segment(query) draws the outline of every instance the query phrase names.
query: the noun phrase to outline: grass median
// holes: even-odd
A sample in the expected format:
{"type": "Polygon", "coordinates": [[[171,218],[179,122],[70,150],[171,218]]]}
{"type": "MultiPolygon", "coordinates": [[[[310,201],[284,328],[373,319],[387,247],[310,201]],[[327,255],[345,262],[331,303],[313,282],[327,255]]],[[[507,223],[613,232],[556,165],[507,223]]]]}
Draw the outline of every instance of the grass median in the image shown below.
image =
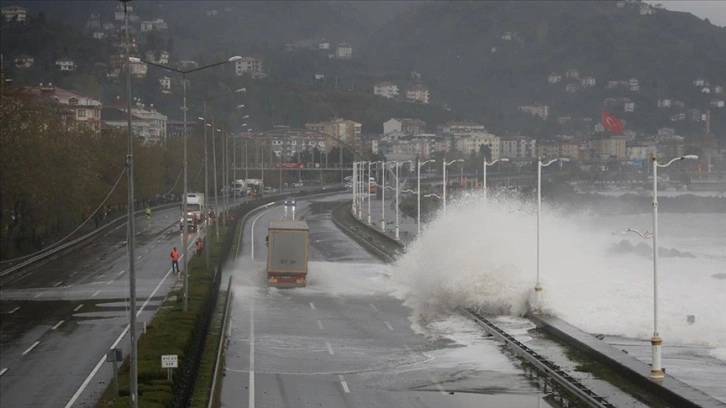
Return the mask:
{"type": "MultiPolygon", "coordinates": [[[[204,250],[209,252],[210,266],[206,267],[205,256],[193,256],[188,265],[190,271],[189,278],[189,290],[188,311],[183,313],[183,296],[182,289],[175,289],[170,292],[147,327],[146,333],[139,336],[138,343],[138,406],[146,408],[168,407],[172,405],[181,376],[189,363],[185,357],[190,353],[194,336],[201,329],[202,321],[200,317],[205,302],[211,291],[214,278],[214,268],[222,262],[220,258],[225,239],[221,239],[218,244],[209,234],[204,250]],[[167,370],[161,368],[161,355],[174,354],[178,355],[179,367],[175,369],[173,381],[167,381],[167,370]]],[[[116,397],[113,382],[109,384],[97,405],[99,407],[130,407],[129,386],[130,367],[127,358],[119,372],[119,398],[116,397]]],[[[228,227],[220,227],[220,237],[227,237],[228,227]]]]}

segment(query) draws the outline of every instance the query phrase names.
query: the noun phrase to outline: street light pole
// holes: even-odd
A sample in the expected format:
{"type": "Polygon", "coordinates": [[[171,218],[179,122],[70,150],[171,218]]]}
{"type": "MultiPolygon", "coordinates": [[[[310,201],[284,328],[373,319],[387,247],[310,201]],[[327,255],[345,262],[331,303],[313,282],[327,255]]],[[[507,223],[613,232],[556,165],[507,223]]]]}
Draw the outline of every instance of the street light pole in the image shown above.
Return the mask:
{"type": "Polygon", "coordinates": [[[212,139],[213,161],[213,168],[214,190],[214,196],[216,212],[215,228],[216,238],[216,242],[219,243],[219,224],[221,216],[222,215],[218,204],[218,196],[217,173],[216,150],[216,146],[215,139],[216,141],[215,119],[213,115],[212,120],[212,139]]]}
{"type": "Polygon", "coordinates": [[[541,314],[541,304],[542,288],[540,284],[540,241],[541,219],[541,169],[550,165],[556,162],[560,162],[569,161],[569,159],[563,158],[554,159],[544,164],[542,162],[542,157],[538,157],[537,186],[537,214],[536,259],[536,284],[534,289],[535,291],[535,307],[532,312],[536,314],[541,314]]]}
{"type": "Polygon", "coordinates": [[[656,379],[663,379],[665,374],[662,368],[661,351],[662,339],[659,335],[658,328],[658,232],[658,210],[657,187],[657,169],[660,167],[667,167],[676,161],[685,160],[697,160],[699,156],[693,155],[682,156],[672,159],[665,164],[659,164],[655,153],[652,157],[653,169],[653,200],[652,204],[653,210],[653,289],[654,311],[654,331],[651,339],[652,351],[652,360],[650,377],[656,379]]]}
{"type": "Polygon", "coordinates": [[[138,404],[138,349],[136,331],[136,287],[135,264],[135,248],[134,189],[133,144],[132,126],[131,83],[131,72],[130,43],[128,29],[128,0],[124,3],[124,17],[126,49],[127,89],[127,163],[128,189],[127,196],[128,200],[127,225],[127,251],[129,263],[129,331],[131,347],[129,356],[130,364],[129,390],[131,407],[136,408],[138,404]]]}
{"type": "Polygon", "coordinates": [[[464,162],[462,161],[464,160],[460,159],[453,160],[447,163],[445,159],[445,157],[442,162],[443,166],[443,195],[442,193],[443,201],[443,210],[444,216],[446,213],[446,202],[447,204],[446,195],[446,186],[447,182],[446,173],[446,167],[456,162],[464,162]]]}
{"type": "Polygon", "coordinates": [[[385,231],[385,193],[386,167],[386,163],[387,162],[384,161],[380,162],[382,166],[382,189],[381,222],[381,229],[384,233],[385,231]]]}
{"type": "Polygon", "coordinates": [[[491,166],[500,161],[504,162],[508,162],[509,160],[508,158],[504,158],[495,160],[489,163],[487,163],[486,157],[483,162],[483,184],[482,184],[484,196],[485,203],[486,203],[487,197],[487,187],[486,183],[487,179],[487,166],[491,166]]]}
{"type": "Polygon", "coordinates": [[[421,169],[425,164],[430,163],[435,163],[435,160],[428,160],[421,162],[417,158],[417,239],[420,235],[421,231],[421,169]]]}
{"type": "Polygon", "coordinates": [[[368,202],[367,221],[368,225],[372,225],[371,218],[371,195],[370,190],[371,166],[372,162],[368,161],[368,167],[367,198],[368,202]]]}

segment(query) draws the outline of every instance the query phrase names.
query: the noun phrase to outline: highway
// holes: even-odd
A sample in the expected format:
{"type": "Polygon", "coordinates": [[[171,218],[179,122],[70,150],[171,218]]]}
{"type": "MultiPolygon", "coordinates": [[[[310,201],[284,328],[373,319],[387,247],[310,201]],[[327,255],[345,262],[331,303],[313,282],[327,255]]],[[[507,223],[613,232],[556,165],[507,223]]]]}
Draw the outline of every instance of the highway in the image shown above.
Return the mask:
{"type": "MultiPolygon", "coordinates": [[[[105,362],[105,352],[114,345],[121,347],[126,355],[130,348],[126,328],[128,324],[128,258],[126,250],[126,224],[108,231],[85,247],[41,268],[0,290],[0,407],[40,407],[93,406],[112,377],[111,364],[105,362]]],[[[140,331],[172,287],[177,283],[176,275],[170,274],[169,252],[173,246],[181,247],[181,234],[178,230],[178,208],[156,212],[150,220],[138,218],[136,222],[136,272],[140,331]]]]}
{"type": "Polygon", "coordinates": [[[422,328],[425,322],[411,322],[411,311],[393,296],[386,266],[373,258],[334,226],[330,218],[331,210],[350,197],[338,195],[332,197],[298,201],[295,209],[273,206],[251,216],[244,229],[244,239],[239,258],[232,269],[234,293],[222,393],[222,407],[298,407],[311,406],[334,407],[480,407],[487,404],[502,407],[551,407],[536,387],[525,377],[516,360],[500,352],[498,343],[490,338],[474,323],[463,318],[455,318],[456,328],[440,327],[440,334],[422,328]],[[285,217],[306,220],[311,230],[309,287],[284,290],[267,288],[264,271],[266,253],[265,242],[267,222],[285,217]]]}

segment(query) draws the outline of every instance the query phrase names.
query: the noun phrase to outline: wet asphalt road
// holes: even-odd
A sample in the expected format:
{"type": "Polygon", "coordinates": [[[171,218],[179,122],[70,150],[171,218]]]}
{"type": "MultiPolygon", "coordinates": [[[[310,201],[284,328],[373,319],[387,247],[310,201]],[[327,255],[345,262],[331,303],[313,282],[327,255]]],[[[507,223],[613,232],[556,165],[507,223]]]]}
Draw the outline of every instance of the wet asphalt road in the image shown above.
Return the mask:
{"type": "MultiPolygon", "coordinates": [[[[22,279],[0,289],[0,407],[53,407],[74,406],[93,406],[111,377],[112,371],[110,363],[101,362],[107,350],[116,343],[127,354],[130,347],[127,336],[122,336],[128,323],[128,256],[126,250],[126,224],[108,231],[102,238],[82,249],[43,267],[22,279]]],[[[150,220],[138,218],[136,222],[136,247],[137,305],[141,313],[138,318],[140,330],[156,309],[168,291],[176,282],[176,276],[170,274],[169,252],[173,246],[181,247],[181,233],[177,230],[179,210],[174,209],[156,212],[150,220]]]]}
{"type": "Polygon", "coordinates": [[[231,271],[234,276],[234,293],[222,394],[222,407],[466,407],[550,407],[541,394],[525,377],[515,361],[500,352],[498,343],[485,337],[481,330],[465,322],[457,329],[466,328],[471,343],[464,346],[412,331],[411,311],[391,294],[386,266],[373,258],[334,226],[330,218],[330,211],[350,196],[341,195],[317,200],[298,201],[295,211],[281,206],[272,207],[251,217],[246,226],[244,245],[240,257],[231,271]],[[281,290],[267,287],[264,271],[266,252],[264,241],[268,221],[285,217],[306,220],[311,228],[309,284],[307,288],[281,290]]]}

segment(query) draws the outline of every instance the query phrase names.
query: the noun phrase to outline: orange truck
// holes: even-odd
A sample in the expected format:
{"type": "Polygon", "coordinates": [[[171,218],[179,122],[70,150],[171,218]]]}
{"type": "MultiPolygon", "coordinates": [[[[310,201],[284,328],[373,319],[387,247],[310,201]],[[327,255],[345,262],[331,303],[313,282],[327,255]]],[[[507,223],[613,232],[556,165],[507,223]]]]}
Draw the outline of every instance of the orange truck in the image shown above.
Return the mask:
{"type": "Polygon", "coordinates": [[[282,221],[270,221],[268,228],[267,245],[268,250],[267,263],[267,280],[270,287],[288,288],[295,287],[305,287],[307,283],[309,235],[309,227],[305,221],[280,220],[282,221]]]}

